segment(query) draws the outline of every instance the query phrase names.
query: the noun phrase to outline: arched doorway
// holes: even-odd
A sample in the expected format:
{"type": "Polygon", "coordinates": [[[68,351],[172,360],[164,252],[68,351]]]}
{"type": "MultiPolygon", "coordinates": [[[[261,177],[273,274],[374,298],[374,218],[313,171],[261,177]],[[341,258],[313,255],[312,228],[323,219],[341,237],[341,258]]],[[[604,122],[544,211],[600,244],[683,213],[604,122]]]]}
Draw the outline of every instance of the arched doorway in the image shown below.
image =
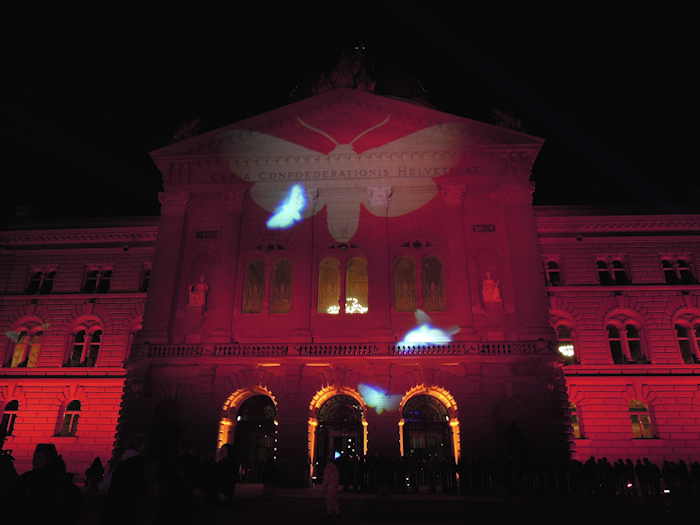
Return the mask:
{"type": "Polygon", "coordinates": [[[256,395],[247,399],[238,411],[236,419],[234,442],[237,456],[241,470],[241,481],[250,482],[261,482],[263,478],[263,473],[267,464],[276,459],[277,428],[275,424],[276,412],[275,405],[269,397],[264,395],[256,395]]]}
{"type": "Polygon", "coordinates": [[[405,462],[407,485],[408,490],[428,489],[433,491],[453,492],[457,487],[457,476],[456,465],[460,459],[460,444],[459,425],[456,402],[449,392],[442,388],[434,386],[429,387],[419,385],[408,391],[401,403],[401,418],[399,422],[400,450],[405,462]]]}
{"type": "Polygon", "coordinates": [[[327,463],[332,459],[336,459],[343,463],[353,463],[359,460],[364,454],[364,425],[363,409],[358,400],[349,395],[339,394],[328,398],[319,408],[316,415],[314,459],[312,476],[319,482],[322,478],[322,474],[327,463]]]}
{"type": "Polygon", "coordinates": [[[218,449],[225,444],[232,444],[236,459],[240,467],[240,481],[256,483],[262,481],[269,463],[276,460],[277,442],[278,438],[276,417],[277,413],[275,401],[270,392],[260,386],[252,389],[244,389],[234,392],[225,403],[223,416],[220,422],[218,444],[218,449]]]}
{"type": "Polygon", "coordinates": [[[414,458],[419,462],[452,460],[453,454],[453,449],[449,414],[447,408],[437,399],[431,395],[423,394],[414,396],[405,403],[402,411],[403,429],[403,446],[404,456],[414,458]]]}

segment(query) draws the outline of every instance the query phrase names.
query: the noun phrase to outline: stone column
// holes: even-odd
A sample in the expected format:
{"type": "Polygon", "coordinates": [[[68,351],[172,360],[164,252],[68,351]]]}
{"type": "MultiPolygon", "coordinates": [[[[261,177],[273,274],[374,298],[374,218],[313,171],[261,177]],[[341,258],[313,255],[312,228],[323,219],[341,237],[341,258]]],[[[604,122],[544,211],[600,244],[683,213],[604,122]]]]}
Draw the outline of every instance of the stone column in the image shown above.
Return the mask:
{"type": "Polygon", "coordinates": [[[167,343],[169,338],[170,322],[175,304],[178,271],[180,265],[184,222],[189,196],[187,192],[170,192],[160,192],[159,197],[161,204],[161,216],[158,235],[152,268],[152,276],[145,308],[143,328],[138,337],[139,340],[154,343],[167,343]]]}

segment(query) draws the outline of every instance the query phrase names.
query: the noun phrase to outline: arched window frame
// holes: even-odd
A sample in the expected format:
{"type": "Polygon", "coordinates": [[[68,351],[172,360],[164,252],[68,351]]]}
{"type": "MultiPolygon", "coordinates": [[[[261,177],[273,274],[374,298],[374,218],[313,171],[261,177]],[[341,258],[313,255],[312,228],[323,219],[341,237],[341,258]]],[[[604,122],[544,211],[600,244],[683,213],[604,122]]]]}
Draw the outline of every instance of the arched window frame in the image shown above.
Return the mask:
{"type": "Polygon", "coordinates": [[[686,364],[700,364],[700,317],[692,313],[686,313],[675,317],[674,322],[674,330],[680,354],[686,364]]]}
{"type": "Polygon", "coordinates": [[[638,320],[623,316],[617,316],[607,320],[606,327],[609,348],[613,361],[617,364],[649,364],[650,362],[643,337],[644,333],[641,324],[638,320]],[[612,342],[619,342],[621,356],[615,362],[614,350],[615,346],[612,342]],[[617,337],[613,337],[611,327],[617,330],[617,337]]]}
{"type": "Polygon", "coordinates": [[[56,436],[67,437],[74,437],[77,433],[79,420],[81,413],[82,405],[81,401],[77,399],[74,399],[64,405],[66,406],[59,412],[59,418],[57,423],[56,436]]]}
{"type": "Polygon", "coordinates": [[[96,322],[77,325],[72,332],[68,350],[64,365],[66,367],[96,367],[103,341],[104,334],[104,330],[101,324],[96,322]],[[82,341],[77,341],[82,332],[82,341]]]}
{"type": "Polygon", "coordinates": [[[19,400],[14,399],[4,403],[2,417],[0,421],[0,435],[4,434],[5,437],[14,435],[14,431],[20,407],[19,400]]]}
{"type": "Polygon", "coordinates": [[[623,256],[601,256],[596,258],[596,267],[599,284],[605,286],[621,286],[631,284],[631,278],[628,266],[623,256]]]}
{"type": "Polygon", "coordinates": [[[9,338],[9,348],[7,352],[6,366],[13,368],[32,368],[38,366],[38,361],[41,351],[42,341],[44,333],[42,323],[35,321],[21,324],[11,331],[16,335],[16,339],[9,338]]]}
{"type": "Polygon", "coordinates": [[[315,284],[316,288],[316,309],[317,314],[334,318],[350,317],[351,318],[361,318],[368,313],[371,301],[370,272],[370,260],[363,254],[349,254],[341,256],[335,254],[326,254],[319,259],[317,265],[315,284]],[[325,260],[334,260],[338,262],[339,286],[338,311],[328,311],[324,312],[320,311],[319,297],[320,293],[321,266],[325,260]],[[347,302],[352,298],[348,296],[348,272],[351,262],[356,259],[363,260],[366,267],[367,287],[367,304],[362,304],[356,301],[347,302]],[[354,309],[354,312],[347,310],[354,309]]]}
{"type": "Polygon", "coordinates": [[[409,260],[413,263],[414,277],[415,303],[415,307],[428,311],[446,311],[447,296],[445,282],[445,265],[443,260],[438,254],[428,253],[418,257],[405,253],[396,256],[393,261],[392,268],[392,306],[395,312],[415,312],[415,308],[410,310],[399,309],[397,306],[397,297],[395,287],[396,283],[395,272],[400,261],[404,259],[409,260]],[[439,308],[430,307],[426,302],[426,283],[425,266],[430,259],[436,260],[440,266],[440,301],[439,308]]]}
{"type": "Polygon", "coordinates": [[[656,426],[654,422],[649,404],[639,400],[635,399],[628,401],[628,412],[630,420],[633,439],[657,439],[656,426]]]}
{"type": "Polygon", "coordinates": [[[295,266],[290,256],[268,256],[259,254],[255,254],[246,259],[241,274],[242,276],[240,300],[240,311],[244,316],[265,314],[278,315],[284,315],[292,312],[294,300],[295,266]],[[277,266],[285,260],[290,266],[290,274],[289,307],[288,311],[273,312],[273,287],[277,266]],[[259,262],[262,267],[262,280],[261,303],[259,311],[245,311],[245,295],[247,290],[249,270],[251,266],[259,262]]]}

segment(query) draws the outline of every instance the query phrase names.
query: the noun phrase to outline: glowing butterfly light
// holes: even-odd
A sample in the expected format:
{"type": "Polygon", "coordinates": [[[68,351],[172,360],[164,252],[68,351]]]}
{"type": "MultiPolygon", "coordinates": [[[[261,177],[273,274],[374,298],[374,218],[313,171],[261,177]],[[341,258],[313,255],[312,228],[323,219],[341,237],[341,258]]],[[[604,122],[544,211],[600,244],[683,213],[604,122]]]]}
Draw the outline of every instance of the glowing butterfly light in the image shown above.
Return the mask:
{"type": "Polygon", "coordinates": [[[296,183],[290,189],[285,198],[277,208],[272,216],[268,220],[266,224],[269,229],[285,229],[290,227],[295,223],[302,220],[301,213],[306,206],[306,199],[302,185],[296,183]]]}
{"type": "Polygon", "coordinates": [[[389,395],[383,390],[379,388],[364,384],[358,384],[358,390],[367,405],[375,409],[378,415],[385,411],[391,411],[396,410],[399,406],[401,399],[401,395],[389,395]]]}
{"type": "Polygon", "coordinates": [[[399,345],[414,346],[437,345],[446,344],[452,341],[452,336],[459,331],[459,327],[454,327],[444,330],[431,326],[432,320],[424,311],[417,309],[415,313],[416,322],[419,326],[405,334],[404,339],[397,344],[399,345]]]}

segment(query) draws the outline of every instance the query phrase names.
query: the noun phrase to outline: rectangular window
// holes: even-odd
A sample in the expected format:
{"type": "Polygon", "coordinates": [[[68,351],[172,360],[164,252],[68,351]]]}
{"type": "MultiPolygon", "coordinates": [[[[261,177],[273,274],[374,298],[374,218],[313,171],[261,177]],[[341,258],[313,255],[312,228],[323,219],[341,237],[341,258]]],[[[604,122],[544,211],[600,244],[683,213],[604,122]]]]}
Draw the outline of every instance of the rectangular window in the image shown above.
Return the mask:
{"type": "Polygon", "coordinates": [[[87,270],[82,291],[85,293],[108,293],[110,289],[112,274],[112,269],[96,269],[92,268],[87,270]]]}
{"type": "Polygon", "coordinates": [[[141,278],[140,289],[141,292],[147,292],[149,288],[150,284],[151,274],[151,267],[144,267],[141,278]]]}

